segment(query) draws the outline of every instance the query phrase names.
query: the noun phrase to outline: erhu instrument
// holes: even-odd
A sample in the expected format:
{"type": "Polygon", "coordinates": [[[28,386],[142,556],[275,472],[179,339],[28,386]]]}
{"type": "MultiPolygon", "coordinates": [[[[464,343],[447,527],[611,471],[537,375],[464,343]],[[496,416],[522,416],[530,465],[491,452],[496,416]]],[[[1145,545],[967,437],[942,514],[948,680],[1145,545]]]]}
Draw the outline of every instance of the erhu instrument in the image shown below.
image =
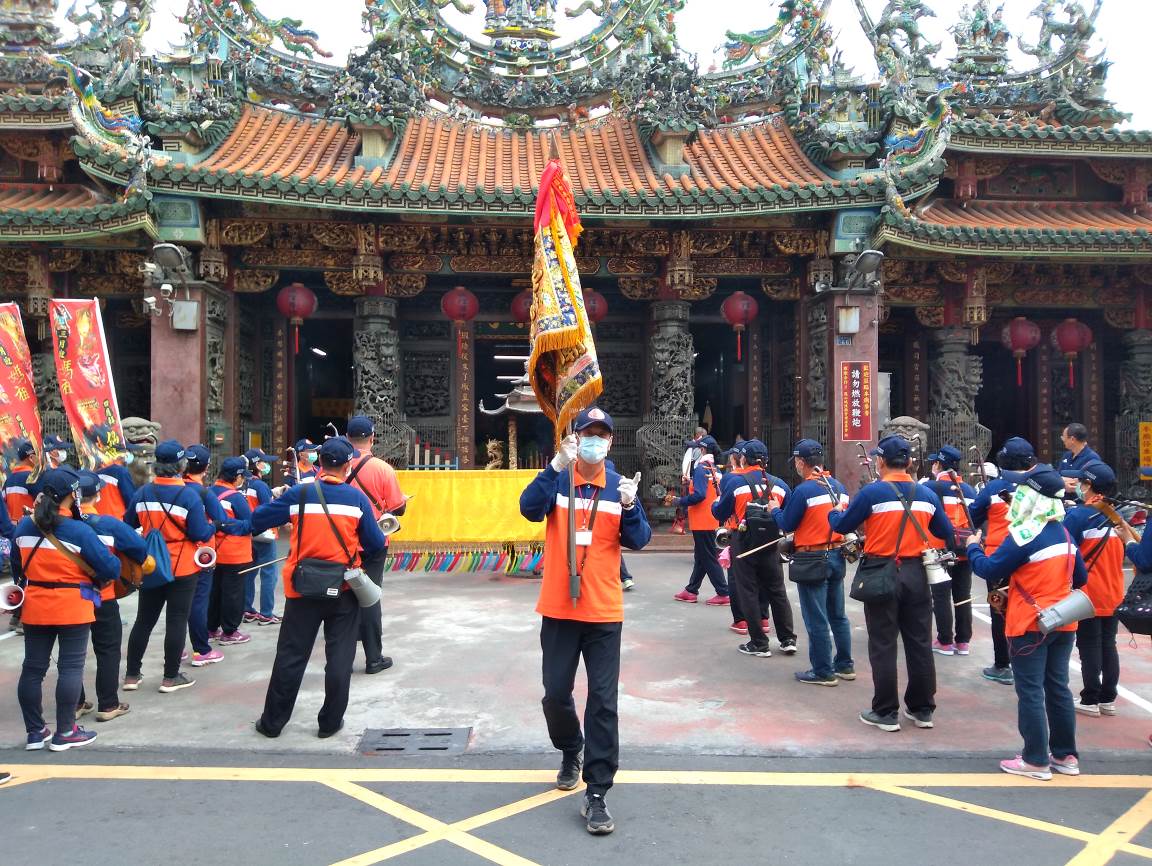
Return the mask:
{"type": "Polygon", "coordinates": [[[860,452],[858,459],[861,465],[864,469],[869,481],[871,482],[879,480],[872,457],[869,455],[868,450],[863,443],[858,443],[858,447],[860,452]]]}
{"type": "Polygon", "coordinates": [[[1104,497],[1085,504],[1103,514],[1116,529],[1122,540],[1126,543],[1140,543],[1141,537],[1119,514],[1111,503],[1104,497]]]}
{"type": "Polygon", "coordinates": [[[971,480],[978,481],[982,488],[987,485],[988,479],[984,467],[984,462],[977,446],[973,445],[968,449],[969,459],[969,476],[971,480]]]}

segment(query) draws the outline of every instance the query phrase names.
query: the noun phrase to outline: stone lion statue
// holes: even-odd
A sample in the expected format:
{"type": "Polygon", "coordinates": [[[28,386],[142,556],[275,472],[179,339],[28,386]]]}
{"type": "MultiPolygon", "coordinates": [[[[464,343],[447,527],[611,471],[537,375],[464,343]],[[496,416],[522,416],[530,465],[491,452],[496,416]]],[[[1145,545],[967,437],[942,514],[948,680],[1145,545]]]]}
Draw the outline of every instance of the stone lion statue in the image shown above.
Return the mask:
{"type": "Polygon", "coordinates": [[[504,457],[503,444],[497,440],[491,439],[486,442],[486,453],[488,460],[485,470],[499,470],[503,468],[504,462],[504,457]]]}

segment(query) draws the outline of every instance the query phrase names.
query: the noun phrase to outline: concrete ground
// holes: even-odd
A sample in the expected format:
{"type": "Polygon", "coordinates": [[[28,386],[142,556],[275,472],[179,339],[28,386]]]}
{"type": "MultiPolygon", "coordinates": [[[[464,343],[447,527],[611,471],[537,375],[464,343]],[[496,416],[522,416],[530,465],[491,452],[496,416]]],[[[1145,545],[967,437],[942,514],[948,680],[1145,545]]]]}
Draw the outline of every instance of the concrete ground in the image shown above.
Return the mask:
{"type": "MultiPolygon", "coordinates": [[[[153,635],[142,690],[122,696],[133,712],[110,723],[88,725],[101,734],[94,745],[62,754],[26,753],[14,692],[22,653],[18,637],[0,640],[0,729],[10,746],[0,760],[17,777],[0,791],[5,826],[0,863],[73,864],[81,844],[85,863],[188,863],[239,855],[251,864],[483,863],[689,863],[717,857],[808,864],[941,859],[941,840],[963,841],[964,860],[1050,864],[1134,863],[1152,857],[1149,732],[1152,728],[1152,655],[1147,644],[1121,646],[1123,691],[1116,718],[1077,719],[1084,776],[1041,783],[1004,776],[994,762],[1017,751],[1014,691],[980,677],[991,656],[985,609],[978,606],[972,656],[938,659],[937,728],[882,734],[855,719],[871,695],[861,609],[849,601],[859,681],[831,689],[799,685],[791,673],[807,668],[806,643],[795,603],[801,654],[761,660],[738,655],[727,609],[672,602],[691,565],[687,554],[630,555],[637,588],[627,595],[621,694],[622,771],[608,799],[619,828],[609,839],[588,839],[576,812],[579,795],[552,790],[557,757],[549,747],[541,717],[535,580],[486,574],[386,575],[385,636],[395,668],[367,677],[359,659],[345,731],[328,741],[314,736],[322,685],[322,650],[317,650],[292,721],[278,740],[268,741],[250,731],[261,707],[278,627],[252,627],[253,642],[229,649],[223,664],[189,671],[197,686],[171,695],[158,694],[160,635],[153,635]],[[362,754],[358,747],[365,728],[471,728],[467,752],[443,757],[362,754]],[[59,845],[62,814],[76,846],[59,845]]],[[[135,615],[132,600],[123,605],[128,626],[135,615]]],[[[45,699],[51,716],[51,675],[45,699]]]]}

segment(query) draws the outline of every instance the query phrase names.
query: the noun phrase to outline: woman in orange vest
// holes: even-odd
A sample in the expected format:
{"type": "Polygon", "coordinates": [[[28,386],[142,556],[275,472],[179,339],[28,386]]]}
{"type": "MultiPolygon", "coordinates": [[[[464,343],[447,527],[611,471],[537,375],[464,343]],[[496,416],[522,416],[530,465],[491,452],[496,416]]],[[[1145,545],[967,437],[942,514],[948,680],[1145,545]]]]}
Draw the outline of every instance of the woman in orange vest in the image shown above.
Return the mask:
{"type": "Polygon", "coordinates": [[[714,463],[719,450],[716,440],[708,434],[699,439],[689,443],[695,455],[688,495],[673,499],[673,505],[687,508],[688,524],[693,537],[694,549],[694,564],[687,586],[673,597],[676,601],[696,604],[703,579],[706,574],[717,594],[705,603],[718,606],[730,604],[730,591],[724,572],[718,561],[719,551],[715,537],[719,522],[712,514],[711,507],[719,494],[719,486],[722,475],[714,463]]]}
{"type": "Polygon", "coordinates": [[[27,733],[26,750],[63,751],[90,743],[97,735],[76,725],[76,710],[80,697],[89,636],[102,586],[116,579],[120,573],[120,561],[108,551],[95,532],[79,518],[79,475],[71,469],[62,468],[47,471],[41,478],[32,516],[24,517],[16,527],[14,564],[26,580],[23,610],[25,656],[17,692],[27,733]],[[42,685],[57,640],[56,734],[44,724],[42,705],[42,685]]]}
{"type": "Polygon", "coordinates": [[[244,597],[245,581],[241,573],[253,563],[251,524],[252,512],[245,494],[242,490],[244,473],[247,468],[247,460],[242,457],[231,457],[224,460],[217,480],[210,491],[219,501],[227,517],[216,537],[217,560],[207,615],[207,628],[221,646],[249,642],[250,636],[239,631],[244,611],[244,597]]]}
{"type": "Polygon", "coordinates": [[[1000,763],[1003,772],[1043,780],[1051,779],[1053,770],[1066,775],[1080,775],[1075,737],[1075,708],[1069,685],[1069,664],[1077,627],[1075,622],[1041,634],[1036,613],[1066,598],[1072,589],[1086,584],[1087,574],[1082,557],[1063,525],[1064,479],[1047,464],[1028,473],[1016,489],[1010,511],[1013,516],[1008,535],[991,557],[980,548],[980,532],[968,540],[968,554],[973,572],[993,585],[1008,581],[1005,611],[1005,627],[1018,702],[1018,727],[1025,741],[1021,754],[1000,763]]]}

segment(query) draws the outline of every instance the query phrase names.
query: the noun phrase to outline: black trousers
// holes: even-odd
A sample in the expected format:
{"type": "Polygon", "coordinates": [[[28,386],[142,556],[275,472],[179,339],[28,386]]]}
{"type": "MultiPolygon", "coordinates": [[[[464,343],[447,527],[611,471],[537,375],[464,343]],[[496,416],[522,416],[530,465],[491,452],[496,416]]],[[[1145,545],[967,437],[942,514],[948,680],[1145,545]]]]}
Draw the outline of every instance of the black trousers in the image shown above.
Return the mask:
{"type": "MultiPolygon", "coordinates": [[[[381,601],[362,609],[359,628],[359,639],[363,647],[366,663],[380,662],[383,654],[382,645],[382,614],[381,601]]],[[[386,561],[387,549],[374,556],[362,555],[361,567],[369,578],[378,586],[382,586],[384,568],[386,561]]]]}
{"type": "MultiPolygon", "coordinates": [[[[95,620],[91,626],[91,641],[96,664],[95,688],[97,699],[97,710],[104,711],[119,707],[119,671],[122,654],[121,650],[123,631],[123,625],[117,600],[105,600],[100,607],[95,610],[95,620]]],[[[84,703],[86,699],[86,692],[82,685],[79,703],[84,703]]]]}
{"type": "Polygon", "coordinates": [[[898,570],[895,596],[890,601],[864,604],[868,641],[868,647],[874,687],[872,710],[881,716],[891,716],[899,710],[897,662],[897,641],[902,639],[908,679],[904,695],[905,706],[912,712],[932,712],[935,708],[936,677],[932,649],[932,598],[922,562],[917,558],[903,560],[898,570]]]}
{"type": "Polygon", "coordinates": [[[140,590],[137,617],[130,633],[127,648],[126,675],[138,676],[141,672],[141,666],[153,629],[158,621],[161,611],[165,611],[164,668],[164,678],[169,679],[176,677],[180,672],[181,656],[184,649],[189,613],[197,582],[198,573],[194,573],[157,588],[140,590]]]}
{"type": "Polygon", "coordinates": [[[207,614],[207,626],[209,633],[220,629],[225,634],[231,634],[239,630],[244,610],[245,576],[237,573],[251,566],[252,562],[237,564],[219,564],[215,566],[207,614]]]}
{"type": "Polygon", "coordinates": [[[940,643],[950,645],[954,643],[970,643],[972,635],[972,602],[968,601],[964,604],[958,604],[971,598],[972,582],[972,573],[968,559],[958,560],[949,570],[952,580],[931,586],[937,637],[940,643]]]}
{"type": "Polygon", "coordinates": [[[1116,642],[1118,619],[1114,616],[1097,616],[1079,622],[1077,632],[1076,643],[1081,664],[1084,687],[1080,693],[1082,703],[1090,705],[1115,702],[1120,672],[1120,665],[1116,642]]]}
{"type": "Polygon", "coordinates": [[[349,701],[349,691],[361,610],[352,591],[343,591],[337,600],[287,598],[261,722],[265,730],[275,735],[281,731],[291,717],[306,668],[319,631],[323,625],[325,647],[325,699],[318,715],[320,731],[334,731],[340,727],[349,701]]]}
{"type": "Polygon", "coordinates": [[[540,631],[544,693],[542,706],[550,738],[555,748],[565,752],[584,752],[583,778],[590,793],[604,794],[611,787],[619,762],[619,742],[617,701],[619,681],[622,622],[599,623],[543,617],[540,631]],[[576,670],[582,655],[588,680],[583,733],[573,699],[576,670]]]}
{"type": "Polygon", "coordinates": [[[1008,642],[1005,632],[1006,623],[1003,614],[990,609],[991,630],[994,653],[994,666],[1003,669],[1011,668],[1010,657],[1008,642]]]}
{"type": "Polygon", "coordinates": [[[693,570],[685,590],[694,594],[698,593],[706,574],[717,594],[723,596],[729,595],[729,587],[722,568],[718,561],[719,550],[715,540],[715,530],[693,530],[694,558],[693,570]]]}
{"type": "Polygon", "coordinates": [[[744,549],[750,549],[746,540],[734,534],[731,554],[734,594],[739,600],[739,608],[747,623],[750,642],[762,646],[769,642],[762,626],[761,618],[747,613],[770,608],[778,640],[783,644],[796,642],[792,611],[786,589],[781,561],[775,546],[741,559],[737,557],[744,549]]]}

